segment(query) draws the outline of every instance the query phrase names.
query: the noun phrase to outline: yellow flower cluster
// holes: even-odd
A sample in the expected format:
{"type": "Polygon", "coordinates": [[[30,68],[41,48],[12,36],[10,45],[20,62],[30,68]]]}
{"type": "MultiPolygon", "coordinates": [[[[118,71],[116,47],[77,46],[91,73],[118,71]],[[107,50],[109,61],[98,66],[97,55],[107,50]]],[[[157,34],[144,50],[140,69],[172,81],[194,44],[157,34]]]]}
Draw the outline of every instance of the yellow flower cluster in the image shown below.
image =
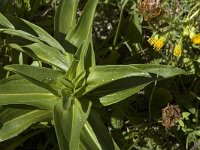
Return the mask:
{"type": "Polygon", "coordinates": [[[160,51],[160,50],[164,45],[166,40],[166,36],[163,36],[159,38],[156,34],[156,36],[153,36],[149,39],[148,40],[149,44],[153,46],[156,51],[160,51]]]}
{"type": "MultiPolygon", "coordinates": [[[[195,45],[200,45],[200,33],[196,34],[196,30],[195,27],[186,27],[184,31],[182,36],[180,38],[179,36],[179,41],[174,47],[173,51],[173,55],[176,57],[181,57],[183,52],[183,48],[182,44],[183,36],[189,36],[189,39],[190,37],[192,43],[195,45]]],[[[154,34],[148,39],[148,43],[152,46],[153,46],[153,49],[157,50],[155,51],[160,51],[161,47],[162,49],[164,45],[165,44],[168,37],[170,33],[167,33],[163,35],[162,36],[156,33],[152,33],[154,34]]],[[[169,41],[174,41],[172,40],[171,40],[169,41]]]]}
{"type": "Polygon", "coordinates": [[[200,44],[200,33],[198,34],[194,34],[196,35],[192,36],[192,40],[191,38],[193,44],[196,44],[194,45],[199,44],[200,44]]]}

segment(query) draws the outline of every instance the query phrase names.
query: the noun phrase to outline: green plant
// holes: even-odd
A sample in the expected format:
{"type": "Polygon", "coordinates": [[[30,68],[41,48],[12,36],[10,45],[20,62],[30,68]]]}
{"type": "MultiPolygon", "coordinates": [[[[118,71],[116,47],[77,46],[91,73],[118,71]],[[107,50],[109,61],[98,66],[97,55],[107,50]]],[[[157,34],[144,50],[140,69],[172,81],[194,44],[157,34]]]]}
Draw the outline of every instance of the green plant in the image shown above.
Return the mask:
{"type": "Polygon", "coordinates": [[[110,65],[100,66],[96,65],[93,47],[92,34],[92,29],[93,21],[98,0],[89,0],[84,9],[80,19],[77,22],[76,15],[79,0],[61,0],[55,17],[55,39],[42,29],[34,24],[22,19],[11,16],[6,17],[0,13],[0,32],[6,34],[11,35],[5,43],[10,47],[30,56],[35,60],[39,62],[37,66],[23,64],[23,65],[16,64],[5,66],[5,69],[16,74],[0,81],[0,115],[2,118],[0,133],[0,141],[5,141],[18,135],[36,122],[51,122],[55,129],[60,150],[68,150],[89,149],[93,150],[104,149],[119,149],[97,112],[97,107],[108,106],[121,101],[135,94],[148,85],[153,82],[182,74],[187,74],[183,70],[171,66],[144,64],[116,65],[110,65]]]}

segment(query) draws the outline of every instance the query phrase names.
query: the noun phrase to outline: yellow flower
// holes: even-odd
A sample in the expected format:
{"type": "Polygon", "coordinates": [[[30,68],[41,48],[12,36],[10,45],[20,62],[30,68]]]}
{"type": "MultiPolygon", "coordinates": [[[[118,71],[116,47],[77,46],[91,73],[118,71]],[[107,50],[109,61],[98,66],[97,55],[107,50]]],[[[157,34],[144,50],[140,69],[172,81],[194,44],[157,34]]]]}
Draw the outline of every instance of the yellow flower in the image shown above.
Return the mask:
{"type": "Polygon", "coordinates": [[[195,44],[200,44],[200,32],[199,34],[195,34],[192,38],[192,43],[195,44]]]}
{"type": "Polygon", "coordinates": [[[152,45],[153,45],[156,40],[153,38],[149,38],[151,39],[148,39],[149,44],[152,45]]]}
{"type": "Polygon", "coordinates": [[[174,56],[179,57],[182,55],[182,44],[180,43],[176,45],[175,45],[173,53],[174,56]]]}
{"type": "Polygon", "coordinates": [[[158,51],[164,46],[167,36],[163,36],[159,38],[157,37],[159,36],[154,36],[152,37],[148,40],[149,44],[153,46],[156,51],[158,51]]]}
{"type": "Polygon", "coordinates": [[[154,49],[157,51],[158,51],[163,47],[166,40],[166,38],[165,37],[161,37],[161,38],[155,41],[153,47],[154,45],[154,49]]]}
{"type": "Polygon", "coordinates": [[[158,34],[155,34],[157,35],[153,35],[150,39],[149,37],[148,41],[150,45],[154,45],[154,43],[157,39],[158,41],[158,34]]]}

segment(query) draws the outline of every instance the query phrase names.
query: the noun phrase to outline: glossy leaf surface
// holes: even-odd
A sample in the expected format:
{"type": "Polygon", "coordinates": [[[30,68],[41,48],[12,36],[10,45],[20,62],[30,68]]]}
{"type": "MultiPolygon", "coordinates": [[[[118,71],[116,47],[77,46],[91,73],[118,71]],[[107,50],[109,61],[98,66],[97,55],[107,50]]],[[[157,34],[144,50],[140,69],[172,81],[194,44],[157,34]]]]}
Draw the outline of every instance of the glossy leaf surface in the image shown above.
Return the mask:
{"type": "Polygon", "coordinates": [[[61,52],[54,48],[46,45],[42,43],[36,43],[28,45],[22,47],[25,52],[34,58],[35,57],[42,61],[47,62],[47,63],[52,65],[58,68],[64,70],[62,71],[67,71],[68,69],[68,63],[65,58],[63,54],[61,52]]]}
{"type": "Polygon", "coordinates": [[[35,110],[29,109],[24,107],[24,108],[19,109],[15,108],[8,108],[2,112],[0,113],[0,117],[3,123],[3,125],[0,129],[0,141],[3,141],[11,138],[16,136],[26,129],[31,125],[34,123],[41,121],[48,121],[52,119],[52,110],[35,110]]]}
{"type": "Polygon", "coordinates": [[[2,32],[13,35],[16,35],[23,38],[33,41],[40,41],[47,44],[48,45],[58,49],[59,50],[63,52],[64,52],[64,50],[62,46],[60,45],[58,41],[57,41],[50,35],[44,30],[38,26],[34,24],[23,19],[20,19],[13,16],[7,16],[7,20],[0,12],[0,24],[6,28],[1,28],[0,32],[2,32]]]}
{"type": "Polygon", "coordinates": [[[57,100],[57,98],[51,93],[43,88],[37,86],[18,76],[12,76],[8,78],[0,81],[0,105],[19,104],[29,105],[37,107],[44,109],[52,109],[54,104],[57,100]]]}
{"type": "Polygon", "coordinates": [[[55,36],[61,44],[65,37],[69,32],[71,30],[75,27],[76,23],[76,18],[77,8],[79,1],[80,0],[60,0],[60,2],[56,13],[55,20],[55,36]]]}
{"type": "Polygon", "coordinates": [[[99,115],[92,109],[90,115],[88,119],[88,122],[85,124],[81,133],[81,141],[84,146],[87,150],[91,150],[95,149],[96,150],[102,150],[106,149],[113,150],[119,150],[118,146],[115,143],[111,137],[107,129],[101,119],[99,115]]]}
{"type": "Polygon", "coordinates": [[[84,9],[81,17],[76,27],[72,30],[70,32],[67,36],[66,39],[68,41],[72,44],[77,47],[79,47],[82,42],[87,39],[90,38],[91,34],[92,26],[95,13],[96,8],[98,1],[99,0],[89,0],[84,9]]]}
{"type": "Polygon", "coordinates": [[[56,132],[59,144],[60,149],[63,150],[68,149],[72,150],[79,149],[80,137],[81,132],[83,127],[86,122],[89,115],[91,104],[89,101],[85,100],[84,100],[80,103],[77,99],[73,99],[73,101],[69,109],[64,109],[61,101],[56,104],[54,108],[54,119],[56,132]]]}
{"type": "Polygon", "coordinates": [[[98,66],[92,67],[91,66],[90,71],[87,81],[88,86],[87,87],[87,92],[92,90],[96,88],[104,85],[115,81],[121,79],[136,76],[134,77],[138,76],[147,77],[151,77],[148,73],[142,70],[135,67],[133,67],[129,65],[110,65],[106,66],[98,66]]]}
{"type": "Polygon", "coordinates": [[[22,76],[28,80],[39,86],[43,87],[57,95],[58,95],[58,91],[60,90],[60,85],[58,84],[59,80],[59,77],[62,77],[63,75],[60,71],[56,70],[54,70],[46,68],[32,66],[26,65],[9,65],[4,68],[10,71],[12,71],[22,76]]]}
{"type": "Polygon", "coordinates": [[[0,13],[0,25],[3,26],[7,27],[8,28],[14,29],[14,27],[5,16],[2,15],[2,13],[0,13]]]}
{"type": "Polygon", "coordinates": [[[110,105],[114,103],[116,103],[129,97],[136,93],[149,84],[157,80],[168,78],[178,75],[184,74],[186,75],[187,73],[181,69],[174,67],[170,66],[158,65],[140,65],[135,64],[137,65],[132,64],[134,65],[114,66],[99,66],[91,67],[87,82],[88,86],[86,88],[86,93],[92,90],[93,90],[95,91],[90,94],[93,94],[99,97],[100,97],[100,102],[104,105],[110,105]]]}

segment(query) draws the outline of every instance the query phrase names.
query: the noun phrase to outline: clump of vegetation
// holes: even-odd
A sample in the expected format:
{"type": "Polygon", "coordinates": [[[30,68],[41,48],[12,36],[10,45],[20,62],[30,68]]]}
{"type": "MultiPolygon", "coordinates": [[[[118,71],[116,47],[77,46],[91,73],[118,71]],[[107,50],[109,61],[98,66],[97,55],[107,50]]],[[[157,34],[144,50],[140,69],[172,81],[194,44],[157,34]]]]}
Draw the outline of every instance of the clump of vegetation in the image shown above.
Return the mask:
{"type": "Polygon", "coordinates": [[[199,141],[200,131],[199,125],[200,93],[199,66],[200,30],[199,26],[200,2],[193,0],[180,1],[160,0],[106,0],[102,1],[94,0],[4,0],[0,2],[0,105],[0,149],[27,150],[31,149],[42,150],[46,149],[59,150],[80,150],[85,149],[90,150],[131,150],[150,149],[163,150],[196,149],[200,147],[199,141]]]}

